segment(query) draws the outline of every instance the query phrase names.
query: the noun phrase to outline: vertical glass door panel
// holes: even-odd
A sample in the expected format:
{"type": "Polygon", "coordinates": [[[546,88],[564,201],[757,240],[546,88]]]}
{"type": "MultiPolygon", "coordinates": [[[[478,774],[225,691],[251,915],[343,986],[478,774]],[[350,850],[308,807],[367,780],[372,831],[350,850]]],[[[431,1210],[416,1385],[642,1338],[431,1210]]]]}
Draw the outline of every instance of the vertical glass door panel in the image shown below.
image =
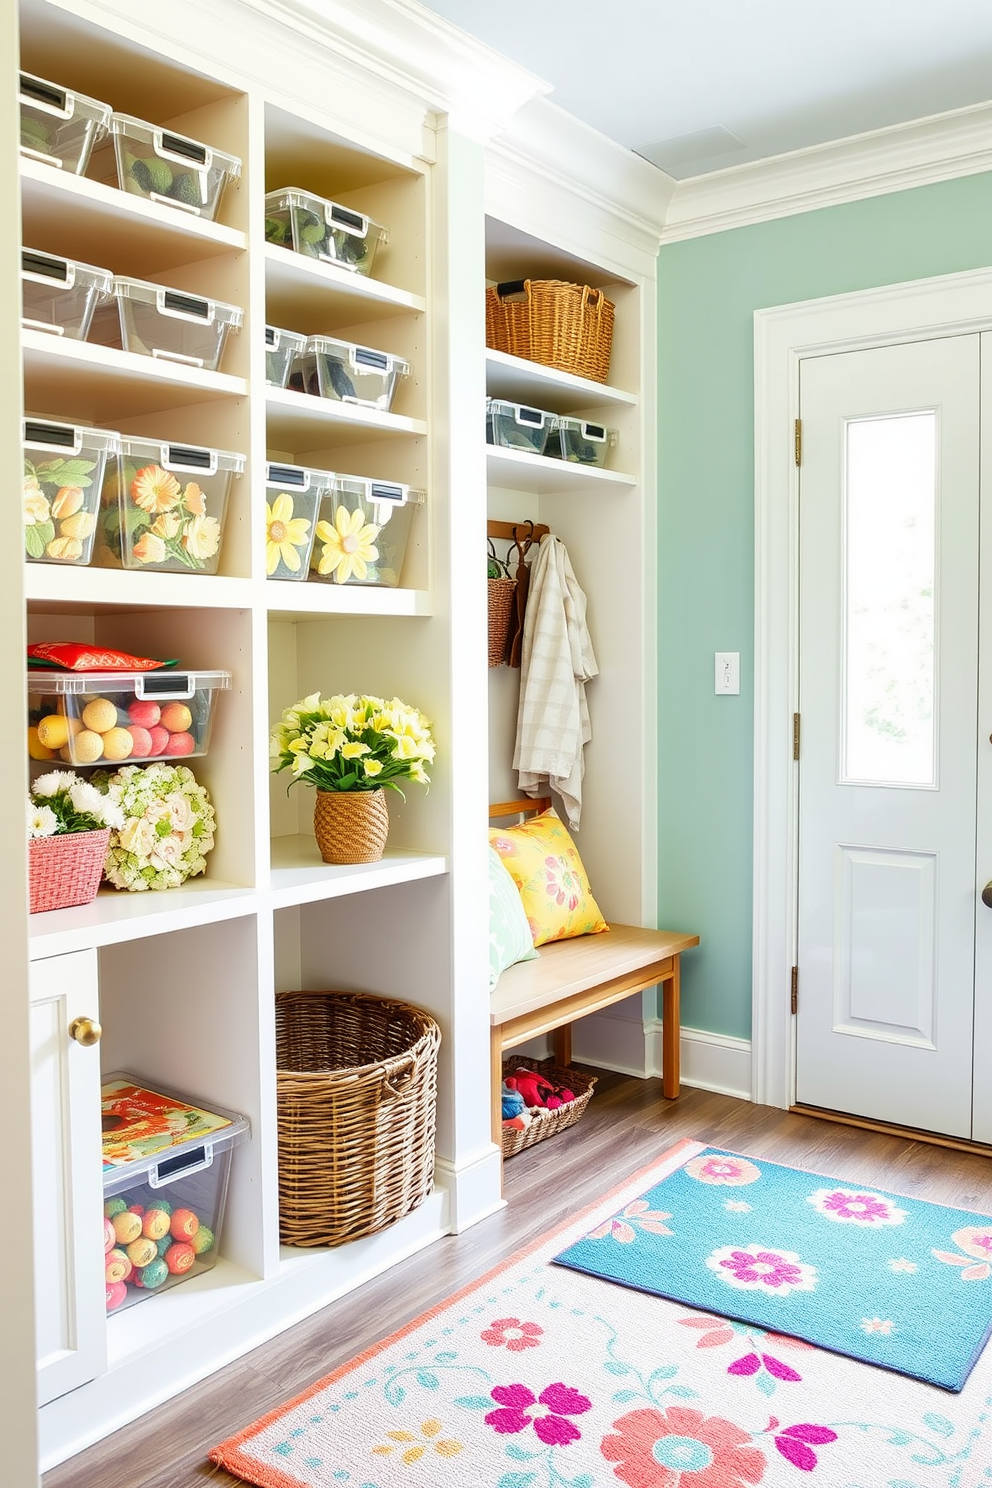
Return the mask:
{"type": "Polygon", "coordinates": [[[931,787],[936,784],[935,718],[936,714],[935,624],[937,483],[937,420],[935,411],[848,420],[846,427],[843,566],[844,658],[842,677],[842,782],[931,787]]]}

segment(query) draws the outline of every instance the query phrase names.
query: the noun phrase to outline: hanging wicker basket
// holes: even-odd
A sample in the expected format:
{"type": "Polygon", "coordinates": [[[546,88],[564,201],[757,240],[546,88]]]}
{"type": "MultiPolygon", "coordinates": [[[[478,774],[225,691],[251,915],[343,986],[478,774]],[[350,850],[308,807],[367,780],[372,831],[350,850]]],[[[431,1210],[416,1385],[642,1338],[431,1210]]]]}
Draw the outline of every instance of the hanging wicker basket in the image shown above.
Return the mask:
{"type": "Polygon", "coordinates": [[[498,667],[506,661],[510,630],[516,602],[517,581],[512,578],[488,578],[488,667],[498,667]]]}
{"type": "Polygon", "coordinates": [[[486,315],[487,347],[602,383],[608,381],[616,307],[601,290],[564,281],[535,279],[502,283],[486,289],[486,315]]]}
{"type": "Polygon", "coordinates": [[[326,991],[279,992],[275,998],[279,1167],[280,1233],[284,1243],[295,1246],[335,1246],[386,1228],[417,1207],[432,1192],[435,1142],[437,1056],[441,1032],[432,1017],[408,1003],[363,994],[326,991]]]}
{"type": "Polygon", "coordinates": [[[501,1141],[504,1159],[559,1133],[576,1123],[583,1114],[592,1096],[597,1077],[586,1075],[572,1067],[559,1067],[550,1061],[535,1062],[523,1056],[512,1056],[503,1064],[502,1073],[504,1079],[520,1066],[544,1075],[553,1084],[571,1089],[575,1096],[574,1101],[551,1110],[532,1111],[532,1118],[528,1126],[522,1130],[503,1125],[501,1141]]]}

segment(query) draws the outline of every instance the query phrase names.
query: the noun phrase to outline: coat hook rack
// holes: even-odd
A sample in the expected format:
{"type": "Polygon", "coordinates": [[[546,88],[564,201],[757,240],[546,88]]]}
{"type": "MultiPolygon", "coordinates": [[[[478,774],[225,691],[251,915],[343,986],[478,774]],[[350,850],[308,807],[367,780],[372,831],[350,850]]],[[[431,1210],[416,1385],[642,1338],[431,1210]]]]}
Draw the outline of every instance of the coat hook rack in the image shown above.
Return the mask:
{"type": "Polygon", "coordinates": [[[537,543],[552,530],[548,525],[533,522],[528,519],[524,522],[487,521],[487,537],[522,543],[537,543]]]}

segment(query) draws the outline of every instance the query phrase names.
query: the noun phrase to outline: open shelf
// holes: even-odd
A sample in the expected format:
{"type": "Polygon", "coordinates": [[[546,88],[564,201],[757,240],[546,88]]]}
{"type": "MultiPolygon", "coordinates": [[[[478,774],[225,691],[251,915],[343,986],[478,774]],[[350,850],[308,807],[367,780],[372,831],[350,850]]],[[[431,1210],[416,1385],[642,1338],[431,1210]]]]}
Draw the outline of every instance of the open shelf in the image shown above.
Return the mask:
{"type": "Polygon", "coordinates": [[[131,272],[154,274],[191,260],[247,249],[247,235],[233,228],[186,214],[95,180],[67,173],[22,156],[20,163],[24,243],[29,247],[70,256],[102,267],[116,268],[105,260],[114,238],[126,238],[131,272]]]}
{"type": "Polygon", "coordinates": [[[489,348],[486,353],[486,372],[487,392],[492,396],[538,407],[550,412],[561,413],[611,406],[636,406],[638,400],[635,394],[489,348]]]}
{"type": "Polygon", "coordinates": [[[431,596],[428,591],[367,585],[327,583],[307,580],[301,581],[266,580],[266,593],[268,613],[272,619],[295,621],[327,616],[427,616],[432,613],[431,596]]]}
{"type": "Polygon", "coordinates": [[[546,494],[597,489],[624,488],[636,485],[636,478],[630,474],[546,457],[521,451],[487,445],[487,467],[490,485],[497,487],[546,494]]]}
{"type": "Polygon", "coordinates": [[[104,946],[241,917],[254,912],[257,903],[254,889],[199,877],[169,891],[137,893],[104,889],[89,904],[32,915],[29,922],[30,958],[35,960],[96,946],[104,946]]]}
{"type": "Polygon", "coordinates": [[[74,410],[74,416],[89,418],[116,428],[115,419],[157,411],[164,406],[178,406],[246,395],[248,385],[244,379],[97,344],[60,338],[44,331],[23,331],[25,408],[42,413],[64,408],[74,410]]]}
{"type": "Polygon", "coordinates": [[[270,388],[266,391],[267,431],[269,446],[275,448],[304,449],[326,444],[350,445],[381,439],[385,434],[426,435],[428,426],[423,420],[287,389],[270,388]]]}
{"type": "Polygon", "coordinates": [[[29,605],[55,610],[78,610],[88,613],[119,608],[126,611],[179,607],[211,609],[247,609],[251,604],[254,591],[248,579],[219,576],[128,570],[46,563],[26,563],[25,568],[25,594],[29,605]]]}
{"type": "Polygon", "coordinates": [[[273,907],[277,909],[410,882],[448,873],[448,861],[445,855],[428,855],[387,848],[384,857],[378,862],[340,866],[323,864],[313,835],[274,837],[271,844],[271,891],[273,907]]]}
{"type": "MultiPolygon", "coordinates": [[[[269,323],[279,325],[283,322],[305,324],[312,311],[314,296],[326,290],[329,302],[340,309],[339,325],[370,322],[386,316],[426,311],[425,297],[306,256],[268,243],[265,248],[267,315],[269,323]]],[[[323,305],[324,319],[328,324],[327,313],[330,305],[323,305]]]]}

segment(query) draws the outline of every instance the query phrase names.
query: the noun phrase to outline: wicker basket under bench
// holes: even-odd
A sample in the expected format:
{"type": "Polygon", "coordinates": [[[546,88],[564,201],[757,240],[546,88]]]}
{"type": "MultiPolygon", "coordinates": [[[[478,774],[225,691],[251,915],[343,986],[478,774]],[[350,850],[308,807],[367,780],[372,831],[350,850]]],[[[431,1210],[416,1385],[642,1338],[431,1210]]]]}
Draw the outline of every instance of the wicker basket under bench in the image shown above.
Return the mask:
{"type": "Polygon", "coordinates": [[[663,989],[663,1095],[670,1100],[679,1095],[679,1022],[680,954],[699,944],[699,936],[613,924],[608,931],[541,945],[537,959],[517,963],[504,970],[491,994],[492,1139],[502,1147],[501,1083],[504,1051],[546,1032],[553,1033],[554,1067],[567,1068],[571,1061],[571,1022],[660,983],[663,989]]]}

